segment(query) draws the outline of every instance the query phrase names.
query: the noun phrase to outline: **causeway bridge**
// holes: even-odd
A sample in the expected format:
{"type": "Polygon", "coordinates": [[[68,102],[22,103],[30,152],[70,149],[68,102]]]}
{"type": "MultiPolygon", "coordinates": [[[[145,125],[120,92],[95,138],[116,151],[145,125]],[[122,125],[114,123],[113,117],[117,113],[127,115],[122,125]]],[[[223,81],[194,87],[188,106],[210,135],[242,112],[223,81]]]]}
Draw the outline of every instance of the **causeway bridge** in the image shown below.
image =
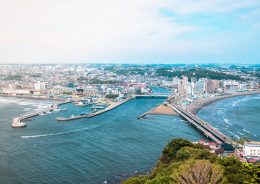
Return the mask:
{"type": "Polygon", "coordinates": [[[168,98],[169,96],[169,94],[165,93],[153,93],[155,94],[150,94],[136,95],[132,96],[135,98],[168,98]]]}
{"type": "Polygon", "coordinates": [[[212,140],[218,144],[226,143],[230,144],[234,144],[234,141],[233,141],[228,137],[218,130],[194,114],[184,109],[178,105],[176,104],[171,105],[173,104],[166,103],[166,104],[179,114],[179,115],[185,119],[190,123],[196,128],[204,134],[204,135],[212,140]]]}

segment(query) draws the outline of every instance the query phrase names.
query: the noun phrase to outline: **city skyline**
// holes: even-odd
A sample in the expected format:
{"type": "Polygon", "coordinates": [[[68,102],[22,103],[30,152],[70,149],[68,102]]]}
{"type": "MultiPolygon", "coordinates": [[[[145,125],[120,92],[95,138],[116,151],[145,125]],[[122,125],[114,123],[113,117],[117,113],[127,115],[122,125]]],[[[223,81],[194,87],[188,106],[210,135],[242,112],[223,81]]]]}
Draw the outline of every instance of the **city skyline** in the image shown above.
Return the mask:
{"type": "Polygon", "coordinates": [[[260,55],[258,51],[260,47],[260,25],[258,21],[260,17],[260,2],[255,0],[243,1],[224,1],[220,0],[206,1],[165,1],[151,0],[125,2],[116,0],[106,1],[78,1],[74,2],[66,1],[22,1],[13,0],[8,2],[1,0],[0,5],[0,24],[2,28],[0,32],[0,64],[11,63],[22,64],[41,63],[45,64],[58,63],[131,63],[135,64],[178,63],[196,64],[207,63],[228,63],[255,64],[259,63],[260,55]]]}

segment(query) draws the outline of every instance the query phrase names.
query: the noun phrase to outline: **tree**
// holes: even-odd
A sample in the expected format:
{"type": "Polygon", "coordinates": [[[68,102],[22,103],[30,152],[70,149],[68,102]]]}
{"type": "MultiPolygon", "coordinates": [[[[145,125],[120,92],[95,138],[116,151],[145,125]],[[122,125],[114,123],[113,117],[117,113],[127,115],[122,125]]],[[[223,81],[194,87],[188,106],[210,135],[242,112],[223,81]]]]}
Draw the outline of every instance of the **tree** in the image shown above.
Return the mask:
{"type": "Polygon", "coordinates": [[[180,139],[175,139],[173,140],[169,143],[168,144],[164,149],[161,157],[161,161],[164,163],[168,163],[175,158],[177,151],[183,147],[194,147],[194,146],[191,142],[184,139],[178,138],[180,139]]]}
{"type": "Polygon", "coordinates": [[[224,169],[219,165],[210,163],[210,161],[206,160],[195,160],[197,161],[191,160],[193,161],[188,162],[184,165],[181,166],[180,170],[176,175],[175,177],[178,184],[216,184],[221,183],[224,171],[224,169]]]}

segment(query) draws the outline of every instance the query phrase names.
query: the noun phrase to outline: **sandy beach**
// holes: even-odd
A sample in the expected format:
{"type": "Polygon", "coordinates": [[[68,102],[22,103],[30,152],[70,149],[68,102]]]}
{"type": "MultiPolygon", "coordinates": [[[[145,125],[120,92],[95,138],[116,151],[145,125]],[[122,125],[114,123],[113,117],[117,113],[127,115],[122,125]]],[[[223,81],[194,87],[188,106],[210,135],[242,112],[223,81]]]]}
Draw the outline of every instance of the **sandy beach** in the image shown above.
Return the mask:
{"type": "Polygon", "coordinates": [[[201,110],[202,108],[215,102],[223,99],[230,98],[238,96],[243,96],[256,94],[260,94],[260,90],[256,90],[258,91],[244,92],[233,94],[228,95],[228,94],[220,96],[216,96],[207,98],[200,98],[191,103],[189,106],[186,106],[187,109],[191,112],[195,114],[201,110]]]}
{"type": "Polygon", "coordinates": [[[151,114],[156,115],[160,114],[161,115],[177,115],[177,114],[173,109],[166,105],[162,104],[158,106],[147,112],[146,114],[151,114]]]}

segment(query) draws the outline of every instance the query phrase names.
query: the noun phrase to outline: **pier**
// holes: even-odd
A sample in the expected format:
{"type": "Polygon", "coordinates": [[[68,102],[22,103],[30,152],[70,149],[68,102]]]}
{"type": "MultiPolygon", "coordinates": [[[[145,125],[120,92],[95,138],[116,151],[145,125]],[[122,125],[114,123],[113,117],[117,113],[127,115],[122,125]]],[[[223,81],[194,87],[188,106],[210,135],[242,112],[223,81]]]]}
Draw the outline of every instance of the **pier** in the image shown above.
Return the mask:
{"type": "Polygon", "coordinates": [[[178,105],[174,104],[172,105],[168,103],[166,104],[173,109],[175,111],[183,118],[193,125],[196,128],[204,134],[205,136],[218,144],[226,143],[231,144],[236,144],[231,139],[215,128],[208,123],[201,119],[197,116],[182,108],[178,105]]]}
{"type": "Polygon", "coordinates": [[[28,119],[39,115],[43,113],[47,113],[45,112],[56,109],[61,105],[64,104],[72,102],[70,101],[64,101],[66,102],[61,102],[57,104],[54,104],[51,108],[45,109],[39,112],[34,112],[27,114],[17,117],[14,118],[12,124],[12,128],[23,128],[27,126],[27,124],[22,121],[24,121],[28,119]]]}
{"type": "Polygon", "coordinates": [[[114,103],[109,106],[103,110],[101,110],[97,112],[89,114],[78,116],[71,117],[67,118],[59,117],[56,118],[57,121],[69,121],[79,119],[86,118],[90,118],[101,114],[109,111],[129,101],[134,98],[128,98],[128,99],[114,103]]]}

